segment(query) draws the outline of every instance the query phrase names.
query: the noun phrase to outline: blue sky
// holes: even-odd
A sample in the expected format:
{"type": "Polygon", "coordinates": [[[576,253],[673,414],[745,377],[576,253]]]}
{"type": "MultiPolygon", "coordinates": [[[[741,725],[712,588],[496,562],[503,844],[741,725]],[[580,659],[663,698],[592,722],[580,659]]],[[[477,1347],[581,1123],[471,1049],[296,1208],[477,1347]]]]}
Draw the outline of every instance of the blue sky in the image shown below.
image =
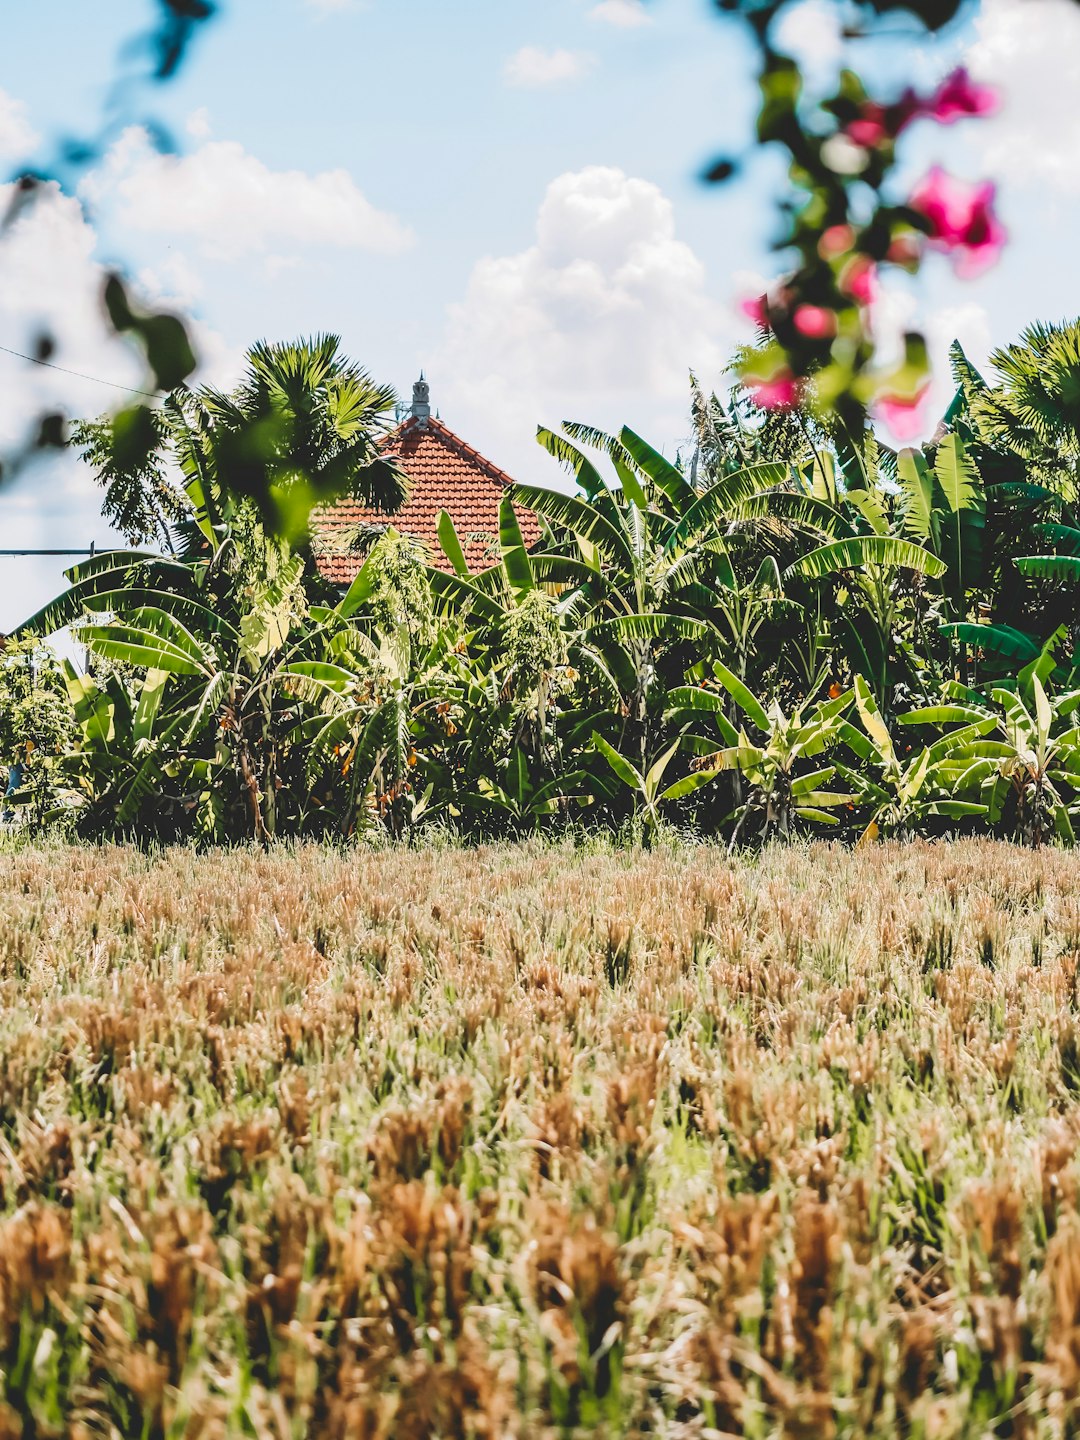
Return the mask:
{"type": "MultiPolygon", "coordinates": [[[[554,474],[531,438],[536,424],[574,418],[612,427],[626,420],[672,453],[686,436],[686,369],[716,384],[731,346],[746,333],[734,302],[780,268],[770,249],[777,167],[765,158],[740,183],[714,191],[696,180],[704,161],[745,144],[754,105],[750,53],[738,24],[719,21],[705,0],[245,0],[227,0],[175,84],[137,94],[104,159],[77,180],[78,200],[53,195],[21,231],[0,242],[0,344],[23,350],[43,321],[60,335],[59,363],[131,385],[139,372],[101,327],[95,300],[101,264],[121,261],[147,296],[182,307],[194,320],[207,378],[228,384],[249,341],[335,329],[354,357],[405,393],[423,365],[444,420],[514,474],[541,482],[554,474]],[[144,113],[163,118],[176,136],[177,156],[159,157],[136,126],[144,113]]],[[[912,180],[939,157],[960,175],[997,170],[1012,246],[997,271],[961,284],[941,261],[915,291],[896,289],[882,308],[883,330],[924,318],[937,353],[958,332],[979,360],[1032,317],[1057,318],[1078,311],[1069,238],[1080,215],[1080,133],[1071,98],[1080,79],[1080,9],[1066,0],[984,0],[942,41],[896,39],[858,60],[885,83],[933,84],[959,58],[1010,90],[1010,107],[992,123],[913,134],[908,157],[912,180]]],[[[85,132],[102,113],[122,43],[149,20],[148,0],[110,0],[106,22],[85,0],[55,0],[5,16],[4,66],[0,70],[0,164],[47,156],[59,135],[85,132]]],[[[63,545],[108,540],[88,478],[71,462],[41,468],[0,496],[5,545],[63,545]]],[[[120,393],[36,370],[0,354],[0,443],[8,443],[41,400],[93,414],[120,393]]],[[[842,58],[833,4],[807,0],[790,16],[788,39],[824,79],[842,58]]],[[[57,564],[0,560],[0,630],[14,623],[61,585],[57,564]]]]}

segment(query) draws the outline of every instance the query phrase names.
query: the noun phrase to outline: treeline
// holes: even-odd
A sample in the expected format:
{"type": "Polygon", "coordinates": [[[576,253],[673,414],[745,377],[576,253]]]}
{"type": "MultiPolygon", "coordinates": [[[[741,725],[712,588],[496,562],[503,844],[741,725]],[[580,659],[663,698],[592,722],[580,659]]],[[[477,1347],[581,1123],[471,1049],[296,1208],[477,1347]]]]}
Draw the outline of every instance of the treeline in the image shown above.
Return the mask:
{"type": "Polygon", "coordinates": [[[985,831],[1030,842],[1072,841],[1080,781],[1080,665],[1075,651],[1080,580],[1080,325],[1036,326],[994,358],[995,379],[983,378],[954,346],[955,399],[930,446],[897,452],[821,418],[808,395],[794,409],[763,411],[738,387],[726,403],[693,385],[694,446],[683,460],[669,461],[629,428],[614,436],[572,423],[537,438],[574,479],[573,489],[517,486],[505,495],[487,569],[470,575],[450,517],[441,519],[442,570],[391,525],[407,482],[378,447],[391,422],[392,394],[343,357],[334,338],[252,349],[245,383],[233,394],[180,390],[155,415],[155,434],[134,446],[113,421],[83,426],[76,436],[105,491],[105,511],[133,544],[74,568],[69,590],[22,627],[3,664],[0,740],[14,769],[10,800],[34,826],[60,822],[84,834],[225,842],[293,835],[409,834],[432,825],[483,838],[543,828],[606,827],[647,839],[665,824],[746,844],[823,827],[850,838],[985,831]],[[388,512],[386,532],[348,537],[364,562],[344,597],[319,578],[317,504],[347,490],[388,512]],[[53,660],[38,640],[70,624],[90,657],[87,674],[53,660]],[[527,550],[517,518],[527,508],[541,521],[542,543],[527,550]]]}

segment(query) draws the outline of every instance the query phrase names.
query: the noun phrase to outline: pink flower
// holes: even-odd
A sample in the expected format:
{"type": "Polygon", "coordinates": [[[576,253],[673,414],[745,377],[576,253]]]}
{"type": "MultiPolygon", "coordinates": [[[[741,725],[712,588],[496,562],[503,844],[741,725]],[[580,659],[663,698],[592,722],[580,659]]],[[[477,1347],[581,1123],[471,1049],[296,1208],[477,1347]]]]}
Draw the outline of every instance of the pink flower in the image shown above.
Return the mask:
{"type": "Polygon", "coordinates": [[[848,224],[838,224],[828,227],[820,236],[818,244],[819,254],[826,260],[836,259],[850,251],[855,242],[855,230],[848,224]]]}
{"type": "Polygon", "coordinates": [[[856,117],[845,126],[844,131],[850,140],[865,149],[872,149],[897,139],[912,122],[920,118],[928,118],[945,125],[963,118],[984,116],[994,112],[998,104],[998,94],[993,88],[975,83],[963,66],[946,77],[932,95],[922,99],[910,86],[904,90],[898,101],[887,106],[874,101],[865,101],[856,117]]]}
{"type": "Polygon", "coordinates": [[[928,384],[924,385],[912,395],[889,393],[878,396],[874,403],[874,414],[901,440],[910,440],[917,438],[926,428],[925,408],[929,395],[928,384]]]}
{"type": "Polygon", "coordinates": [[[845,132],[852,141],[863,148],[870,149],[874,148],[886,140],[892,138],[892,132],[888,124],[886,112],[882,106],[870,103],[864,106],[860,115],[846,126],[845,132]]]}
{"type": "Polygon", "coordinates": [[[756,404],[763,409],[776,410],[792,409],[799,403],[800,395],[799,383],[788,369],[782,368],[767,377],[749,375],[744,378],[743,383],[750,392],[756,404]]]}
{"type": "Polygon", "coordinates": [[[740,302],[739,310],[758,327],[764,329],[770,328],[767,297],[764,293],[757,296],[749,297],[740,302]]]}
{"type": "Polygon", "coordinates": [[[837,331],[837,320],[834,312],[826,308],[808,304],[802,304],[796,309],[793,318],[794,327],[803,336],[810,339],[823,339],[833,337],[837,331]]]}
{"type": "Polygon", "coordinates": [[[935,94],[922,107],[922,114],[940,123],[949,124],[964,117],[979,117],[991,114],[997,109],[999,97],[992,87],[981,85],[972,80],[966,68],[961,67],[946,77],[935,94]]]}
{"type": "Polygon", "coordinates": [[[857,144],[869,149],[896,139],[913,120],[925,112],[924,104],[913,90],[908,87],[898,101],[888,106],[869,100],[862,106],[858,116],[845,127],[845,133],[857,144]]]}
{"type": "Polygon", "coordinates": [[[930,222],[929,243],[940,250],[952,253],[957,274],[968,276],[978,274],[996,262],[1006,239],[1006,232],[994,212],[995,186],[991,181],[969,184],[951,177],[939,167],[934,167],[909,200],[910,207],[922,214],[930,222]]]}
{"type": "Polygon", "coordinates": [[[877,267],[869,257],[857,253],[847,264],[842,271],[839,282],[839,288],[859,305],[870,306],[877,297],[877,267]]]}

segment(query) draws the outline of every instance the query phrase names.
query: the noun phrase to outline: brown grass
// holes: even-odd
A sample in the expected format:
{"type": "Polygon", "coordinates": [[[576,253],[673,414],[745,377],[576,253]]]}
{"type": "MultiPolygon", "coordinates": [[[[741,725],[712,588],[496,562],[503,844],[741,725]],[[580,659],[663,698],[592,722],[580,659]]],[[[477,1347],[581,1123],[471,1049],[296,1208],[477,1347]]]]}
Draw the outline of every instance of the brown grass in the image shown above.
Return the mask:
{"type": "Polygon", "coordinates": [[[536,1435],[1064,1437],[1080,1431],[1080,855],[977,843],[775,850],[745,861],[708,846],[633,853],[538,846],[144,856],[124,849],[24,849],[0,855],[0,1436],[532,1437],[536,1435]]]}

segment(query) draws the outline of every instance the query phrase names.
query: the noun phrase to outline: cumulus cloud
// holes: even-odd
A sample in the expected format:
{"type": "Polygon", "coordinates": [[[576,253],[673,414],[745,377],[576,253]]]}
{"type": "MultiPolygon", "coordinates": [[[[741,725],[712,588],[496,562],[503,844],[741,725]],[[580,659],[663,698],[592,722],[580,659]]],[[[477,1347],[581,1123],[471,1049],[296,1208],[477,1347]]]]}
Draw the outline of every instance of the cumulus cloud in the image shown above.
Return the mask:
{"type": "Polygon", "coordinates": [[[545,88],[571,82],[584,77],[594,66],[594,58],[586,53],[559,49],[548,51],[532,46],[525,46],[508,59],[504,68],[504,78],[507,84],[516,88],[545,88]]]}
{"type": "MultiPolygon", "coordinates": [[[[31,355],[37,338],[48,333],[57,343],[52,359],[63,371],[32,364],[6,353],[0,356],[0,454],[22,444],[29,436],[36,416],[52,410],[72,416],[91,416],[127,403],[146,382],[145,371],[133,351],[110,333],[100,302],[105,272],[96,257],[97,236],[77,201],[49,184],[0,237],[0,332],[9,348],[31,355]]],[[[8,546],[40,547],[107,543],[108,532],[100,516],[101,495],[86,469],[66,455],[36,465],[15,488],[0,490],[0,518],[8,546]]],[[[11,628],[62,587],[62,561],[11,561],[0,565],[0,630],[11,628]]],[[[215,331],[197,322],[188,325],[202,364],[198,378],[222,386],[236,382],[240,358],[215,331]]],[[[135,283],[137,297],[173,304],[179,274],[162,273],[159,285],[135,283]]],[[[10,202],[12,186],[0,186],[0,211],[10,202]]]]}
{"type": "Polygon", "coordinates": [[[1080,148],[1080,113],[1074,101],[1080,86],[1080,9],[1070,0],[985,0],[975,21],[977,38],[966,59],[976,77],[1001,87],[1004,103],[1000,116],[979,123],[977,141],[983,148],[987,169],[1012,181],[1050,187],[1069,196],[1080,194],[1080,170],[1075,159],[1080,148]]]}
{"type": "Polygon", "coordinates": [[[273,170],[236,142],[207,140],[187,155],[159,154],[142,127],[131,127],[121,135],[98,170],[85,180],[82,194],[96,204],[108,204],[117,223],[132,230],[190,237],[204,256],[235,260],[273,247],[323,245],[393,254],[411,245],[412,233],[398,218],[373,206],[344,169],[313,174],[295,170],[273,170]]]}
{"type": "Polygon", "coordinates": [[[602,0],[589,11],[590,18],[623,29],[637,28],[651,23],[652,18],[645,7],[644,0],[602,0]]]}
{"type": "Polygon", "coordinates": [[[482,259],[475,267],[463,299],[450,310],[446,343],[434,374],[449,421],[501,448],[491,457],[527,473],[536,465],[535,424],[582,418],[608,427],[630,422],[661,441],[685,434],[688,403],[687,370],[693,365],[707,380],[719,372],[734,326],[728,314],[709,296],[703,264],[677,235],[672,204],[656,185],[613,168],[593,167],[559,177],[549,186],[538,215],[535,243],[517,254],[482,259]]]}
{"type": "Polygon", "coordinates": [[[0,161],[16,161],[26,159],[38,146],[40,139],[29,120],[25,104],[0,89],[0,161]]]}

